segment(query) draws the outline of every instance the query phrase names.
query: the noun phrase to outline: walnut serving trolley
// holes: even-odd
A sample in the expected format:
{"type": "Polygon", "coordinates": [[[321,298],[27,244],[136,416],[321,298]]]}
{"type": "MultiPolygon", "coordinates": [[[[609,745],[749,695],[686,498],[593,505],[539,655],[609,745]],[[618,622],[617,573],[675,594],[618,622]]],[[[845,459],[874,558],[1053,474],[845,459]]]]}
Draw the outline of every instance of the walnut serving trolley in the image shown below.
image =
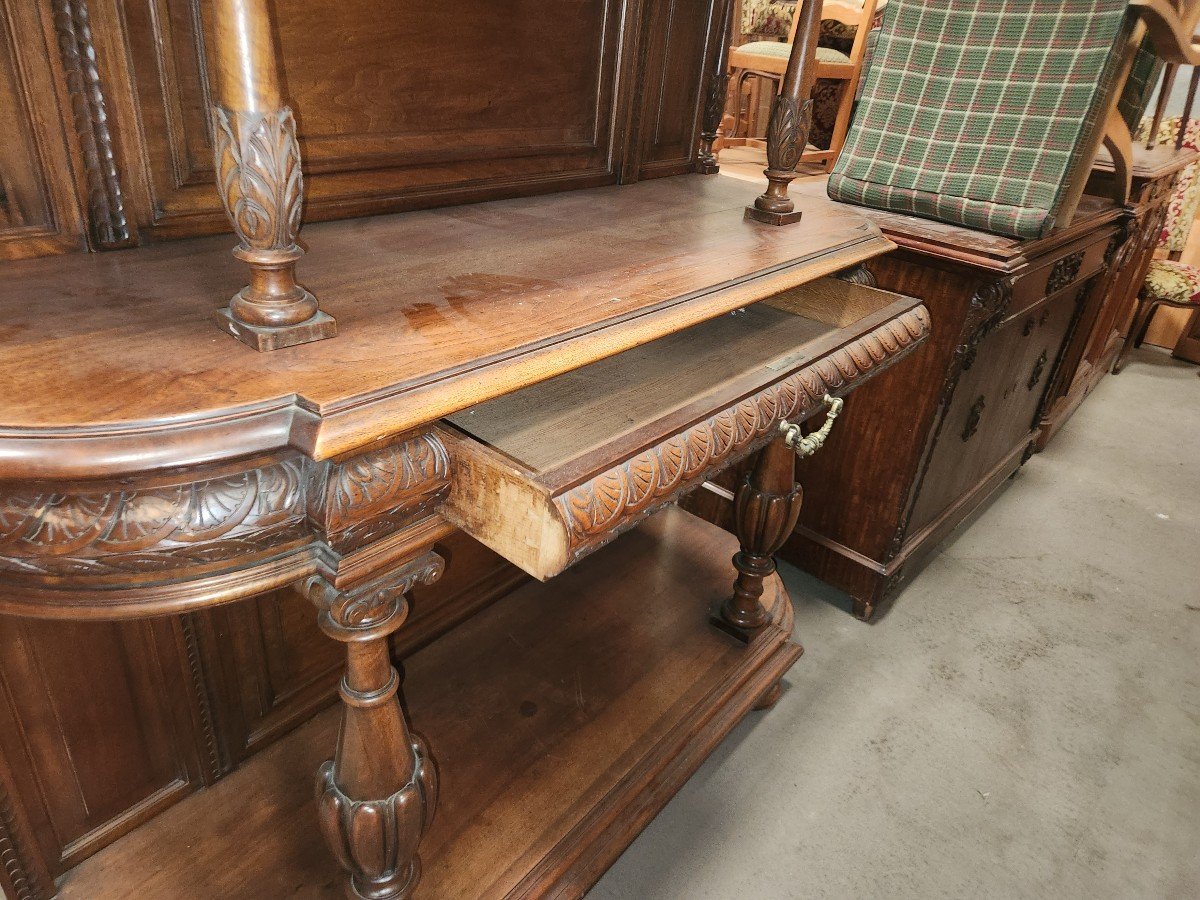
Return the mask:
{"type": "MultiPolygon", "coordinates": [[[[52,885],[30,860],[28,811],[8,802],[2,826],[26,897],[214,897],[348,896],[361,898],[580,897],[749,710],[771,706],[801,648],[791,640],[792,610],[771,558],[793,527],[802,501],[794,460],[818,447],[829,428],[806,435],[801,427],[926,339],[930,321],[919,301],[833,277],[893,247],[867,219],[816,197],[790,215],[791,167],[773,158],[768,216],[747,216],[744,184],[695,174],[471,206],[316,224],[305,229],[307,260],[296,273],[302,191],[295,123],[280,94],[265,0],[215,2],[219,94],[214,111],[218,188],[241,242],[231,257],[225,235],[10,264],[4,273],[0,437],[0,611],[11,616],[87,621],[181,615],[292,586],[315,605],[322,630],[347,650],[337,739],[321,718],[238,772],[132,832],[52,885]],[[438,638],[404,660],[404,690],[390,651],[410,612],[409,594],[455,566],[435,548],[460,529],[534,576],[495,603],[449,619],[438,638]],[[683,494],[755,453],[758,460],[737,494],[737,538],[671,505],[683,494]],[[316,800],[290,769],[308,758],[319,770],[316,800]]],[[[794,103],[812,47],[798,38],[783,100],[794,103]]],[[[705,171],[715,123],[697,124],[696,170],[705,171]]],[[[805,135],[774,136],[776,155],[804,146],[805,135]]]]}

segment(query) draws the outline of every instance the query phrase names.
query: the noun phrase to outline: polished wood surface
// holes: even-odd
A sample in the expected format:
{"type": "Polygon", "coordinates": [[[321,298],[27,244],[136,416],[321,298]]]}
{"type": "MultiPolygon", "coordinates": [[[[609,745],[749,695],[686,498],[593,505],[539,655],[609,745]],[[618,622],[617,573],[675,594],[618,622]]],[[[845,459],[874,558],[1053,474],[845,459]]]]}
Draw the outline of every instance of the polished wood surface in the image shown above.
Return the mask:
{"type": "Polygon", "coordinates": [[[861,215],[817,198],[806,201],[810,226],[782,231],[734,221],[746,199],[746,185],[729,179],[681,178],[548,197],[310,227],[305,234],[311,253],[323,263],[301,274],[342,325],[339,338],[261,356],[208,329],[214,302],[239,284],[242,277],[223,237],[164,245],[127,253],[15,262],[0,285],[0,301],[22,300],[4,324],[0,388],[9,399],[0,422],[0,478],[91,476],[193,463],[227,455],[232,442],[243,453],[291,444],[318,458],[328,457],[716,316],[875,255],[892,246],[861,215]],[[53,339],[58,366],[43,366],[46,340],[53,339]]]}
{"type": "MultiPolygon", "coordinates": [[[[426,739],[439,765],[441,803],[421,849],[424,872],[417,898],[579,897],[667,801],[715,746],[794,662],[801,649],[791,642],[791,605],[777,577],[767,577],[764,597],[771,619],[748,646],[708,626],[704,611],[720,604],[729,588],[729,559],[737,548],[734,538],[678,510],[667,510],[550,585],[529,585],[408,660],[404,689],[414,728],[426,739]],[[654,584],[654,604],[646,605],[645,585],[654,584]]],[[[327,713],[214,788],[180,805],[68,874],[62,885],[61,898],[208,897],[342,896],[336,865],[324,852],[307,777],[333,740],[336,720],[327,713]]]]}

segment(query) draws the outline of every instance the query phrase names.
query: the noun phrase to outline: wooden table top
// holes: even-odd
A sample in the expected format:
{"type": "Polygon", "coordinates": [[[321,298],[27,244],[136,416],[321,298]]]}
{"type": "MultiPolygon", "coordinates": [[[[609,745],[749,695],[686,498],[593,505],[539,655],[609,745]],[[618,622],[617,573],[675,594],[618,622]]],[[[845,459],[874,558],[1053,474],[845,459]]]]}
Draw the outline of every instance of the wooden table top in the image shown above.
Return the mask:
{"type": "Polygon", "coordinates": [[[617,187],[307,226],[301,236],[310,254],[300,263],[300,279],[339,322],[337,338],[260,355],[220,331],[212,316],[246,280],[245,268],[230,256],[230,235],[168,243],[124,251],[6,263],[0,295],[0,478],[82,477],[185,465],[291,445],[321,460],[422,425],[465,407],[584,365],[885,252],[894,246],[856,210],[816,196],[803,198],[804,221],[778,228],[743,221],[742,213],[755,188],[732,179],[682,176],[617,187]]]}

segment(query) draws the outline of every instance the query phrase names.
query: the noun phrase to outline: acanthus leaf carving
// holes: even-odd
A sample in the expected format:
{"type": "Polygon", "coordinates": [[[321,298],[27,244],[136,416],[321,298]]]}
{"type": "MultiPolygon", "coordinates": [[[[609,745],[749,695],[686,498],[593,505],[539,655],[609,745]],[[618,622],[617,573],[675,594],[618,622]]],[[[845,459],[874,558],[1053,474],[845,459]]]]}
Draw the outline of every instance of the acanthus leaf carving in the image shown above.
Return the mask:
{"type": "Polygon", "coordinates": [[[929,333],[929,316],[924,307],[917,307],[829,357],[726,409],[555,498],[556,509],[567,530],[572,556],[576,559],[601,546],[713,474],[749,449],[770,440],[780,419],[803,419],[820,408],[827,393],[845,391],[898,359],[929,333]]]}

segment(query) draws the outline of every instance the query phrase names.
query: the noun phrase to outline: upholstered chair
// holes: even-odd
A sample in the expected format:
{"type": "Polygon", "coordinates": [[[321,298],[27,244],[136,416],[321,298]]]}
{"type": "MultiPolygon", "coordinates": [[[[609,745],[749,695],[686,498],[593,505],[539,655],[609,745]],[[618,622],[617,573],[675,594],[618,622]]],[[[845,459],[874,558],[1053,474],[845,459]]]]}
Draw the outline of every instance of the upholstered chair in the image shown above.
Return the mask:
{"type": "Polygon", "coordinates": [[[981,4],[974,0],[891,0],[883,15],[845,146],[829,178],[829,194],[836,200],[920,216],[1018,238],[1037,238],[1070,221],[1096,152],[1133,67],[1137,19],[1126,0],[1007,0],[981,4]]]}

